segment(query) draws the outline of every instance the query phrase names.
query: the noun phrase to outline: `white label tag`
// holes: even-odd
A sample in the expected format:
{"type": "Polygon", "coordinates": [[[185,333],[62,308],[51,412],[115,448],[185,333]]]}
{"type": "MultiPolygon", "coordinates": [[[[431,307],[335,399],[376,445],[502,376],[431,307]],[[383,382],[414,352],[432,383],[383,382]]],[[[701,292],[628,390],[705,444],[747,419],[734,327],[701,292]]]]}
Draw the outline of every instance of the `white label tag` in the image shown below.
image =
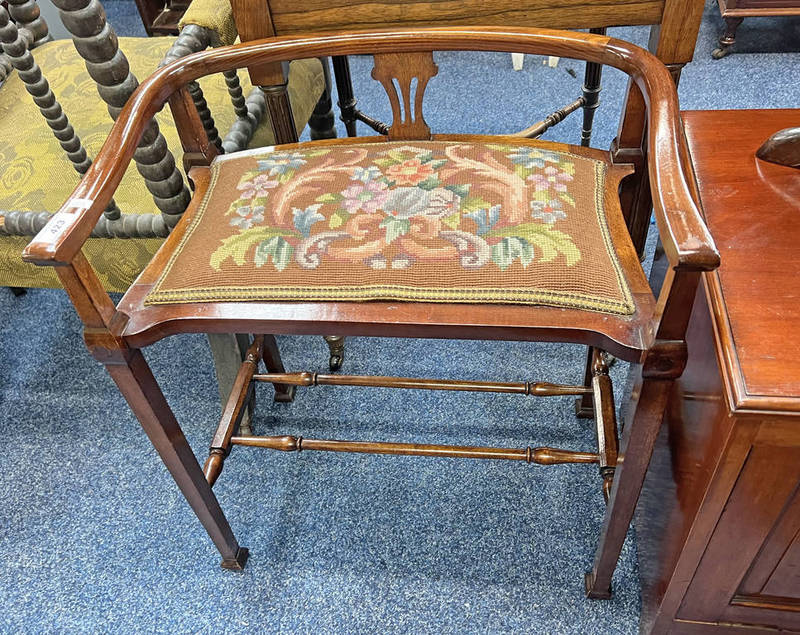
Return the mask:
{"type": "Polygon", "coordinates": [[[83,209],[86,209],[91,207],[94,201],[90,199],[80,198],[73,198],[68,200],[68,207],[83,209]]]}

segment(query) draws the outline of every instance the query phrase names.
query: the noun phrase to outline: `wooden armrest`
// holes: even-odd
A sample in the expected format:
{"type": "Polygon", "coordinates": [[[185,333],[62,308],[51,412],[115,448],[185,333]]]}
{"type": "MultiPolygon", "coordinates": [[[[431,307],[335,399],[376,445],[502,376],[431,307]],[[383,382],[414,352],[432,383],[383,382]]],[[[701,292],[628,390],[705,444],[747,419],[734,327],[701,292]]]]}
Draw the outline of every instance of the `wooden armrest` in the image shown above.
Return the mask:
{"type": "Polygon", "coordinates": [[[461,27],[411,30],[344,33],[275,38],[204,51],[187,56],[158,70],[140,85],[119,116],[98,156],[70,198],[22,253],[25,260],[42,264],[69,263],[88,236],[116,189],[144,131],[147,123],[172,95],[188,83],[205,75],[242,67],[252,67],[299,58],[370,53],[412,52],[438,50],[471,50],[515,52],[578,58],[616,67],[632,76],[644,95],[648,110],[650,177],[656,214],[665,250],[673,266],[694,269],[714,269],[720,259],[692,194],[692,173],[681,125],[675,87],[667,70],[653,55],[627,42],[597,35],[541,29],[518,29],[461,27]]]}
{"type": "Polygon", "coordinates": [[[700,211],[693,170],[681,121],[676,88],[666,67],[653,55],[626,42],[609,38],[608,51],[619,56],[621,64],[613,64],[631,76],[643,94],[648,111],[648,158],[649,174],[654,210],[661,240],[670,263],[675,267],[698,270],[713,270],[719,266],[720,257],[700,211]]]}

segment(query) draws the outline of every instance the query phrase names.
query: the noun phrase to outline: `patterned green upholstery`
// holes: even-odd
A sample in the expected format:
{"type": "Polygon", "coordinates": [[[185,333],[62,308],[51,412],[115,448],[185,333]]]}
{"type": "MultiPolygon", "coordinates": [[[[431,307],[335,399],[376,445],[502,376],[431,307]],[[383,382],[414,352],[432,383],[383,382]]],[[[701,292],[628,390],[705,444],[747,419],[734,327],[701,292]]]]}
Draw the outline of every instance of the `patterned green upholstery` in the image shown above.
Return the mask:
{"type": "MultiPolygon", "coordinates": [[[[0,89],[0,211],[56,211],[80,179],[15,72],[0,89]]],[[[33,55],[91,157],[97,154],[112,124],[105,105],[97,94],[96,87],[70,40],[60,40],[34,49],[33,55]]],[[[161,239],[90,239],[84,249],[109,291],[125,291],[160,245],[161,239]]],[[[37,287],[60,287],[52,268],[23,264],[19,255],[30,238],[0,236],[0,286],[37,287]]],[[[325,85],[319,60],[313,59],[292,62],[289,89],[295,117],[299,129],[306,123],[325,85]]],[[[131,65],[132,72],[141,80],[155,69],[175,38],[120,38],[119,43],[131,65]]],[[[132,163],[114,199],[124,213],[158,213],[157,209],[141,177],[132,163]]],[[[221,136],[229,129],[235,118],[222,76],[210,76],[200,82],[221,136]]],[[[168,108],[157,116],[162,132],[181,166],[181,148],[168,108]]],[[[269,121],[264,121],[250,146],[257,147],[273,144],[269,121]]],[[[245,72],[241,71],[240,78],[245,95],[251,89],[245,72]]]]}

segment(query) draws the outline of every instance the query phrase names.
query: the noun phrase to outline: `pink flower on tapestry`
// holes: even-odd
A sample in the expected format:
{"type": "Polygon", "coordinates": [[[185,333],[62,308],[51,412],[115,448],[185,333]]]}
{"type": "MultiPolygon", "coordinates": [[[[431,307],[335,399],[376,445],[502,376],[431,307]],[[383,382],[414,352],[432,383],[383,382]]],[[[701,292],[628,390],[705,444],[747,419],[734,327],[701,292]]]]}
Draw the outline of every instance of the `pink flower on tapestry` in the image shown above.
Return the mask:
{"type": "Polygon", "coordinates": [[[532,174],[528,176],[528,180],[534,183],[535,191],[542,191],[552,188],[557,192],[567,192],[567,184],[573,180],[573,176],[552,166],[548,166],[543,170],[532,174]]]}
{"type": "Polygon", "coordinates": [[[371,181],[367,183],[357,182],[353,182],[341,193],[344,198],[342,202],[343,207],[351,214],[358,212],[360,210],[371,213],[382,207],[386,201],[388,196],[387,187],[386,183],[382,181],[371,181]]]}
{"type": "Polygon", "coordinates": [[[423,164],[420,160],[415,158],[406,160],[401,163],[392,165],[386,168],[385,172],[388,177],[394,180],[397,185],[414,186],[424,181],[434,174],[433,168],[427,164],[423,164]]]}
{"type": "Polygon", "coordinates": [[[260,174],[253,179],[239,184],[238,189],[242,191],[240,199],[251,199],[257,197],[262,197],[267,196],[270,189],[275,188],[278,184],[278,180],[270,180],[268,175],[260,174]]]}

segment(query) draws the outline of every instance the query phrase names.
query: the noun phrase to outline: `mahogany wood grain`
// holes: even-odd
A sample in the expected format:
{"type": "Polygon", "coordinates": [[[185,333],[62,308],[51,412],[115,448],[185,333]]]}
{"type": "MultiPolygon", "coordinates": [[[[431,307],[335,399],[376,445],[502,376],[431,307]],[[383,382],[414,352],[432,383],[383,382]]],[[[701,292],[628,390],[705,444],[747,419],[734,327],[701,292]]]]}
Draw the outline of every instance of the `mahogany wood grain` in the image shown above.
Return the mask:
{"type": "Polygon", "coordinates": [[[800,336],[793,261],[800,235],[797,223],[800,173],[793,169],[760,161],[754,154],[763,140],[775,131],[798,123],[799,110],[686,112],[683,116],[707,222],[721,250],[721,270],[704,275],[686,337],[689,355],[685,372],[676,383],[645,482],[638,512],[637,531],[643,604],[641,632],[672,633],[752,632],[758,629],[800,630],[800,583],[796,572],[800,557],[800,368],[798,357],[800,336]],[[719,140],[719,129],[737,129],[737,140],[719,140]]]}
{"type": "MultiPolygon", "coordinates": [[[[592,570],[585,578],[588,597],[609,598],[613,573],[626,535],[670,390],[686,364],[685,330],[700,271],[715,269],[720,259],[698,209],[692,172],[678,114],[677,97],[670,72],[651,54],[627,43],[598,35],[527,29],[446,28],[421,31],[346,33],[268,40],[192,55],[159,70],[139,87],[120,115],[96,161],[68,201],[24,252],[27,261],[55,265],[86,327],[86,342],[95,357],[106,365],[223,557],[223,566],[242,568],[247,552],[239,547],[139,348],[176,332],[327,333],[396,336],[564,341],[592,345],[638,363],[634,403],[625,429],[592,570]],[[189,129],[182,139],[191,147],[197,144],[197,124],[188,111],[183,86],[201,76],[238,67],[257,68],[295,58],[359,53],[402,54],[407,61],[431,51],[460,49],[560,55],[613,65],[633,77],[647,110],[649,182],[668,268],[651,292],[628,233],[615,191],[629,167],[610,164],[604,200],[611,238],[634,297],[634,315],[614,316],[594,312],[514,305],[472,305],[467,313],[462,304],[406,303],[215,303],[145,306],[144,298],[187,229],[208,187],[210,168],[197,166],[189,170],[196,192],[185,214],[116,310],[81,253],[81,247],[117,186],[149,119],[172,97],[179,121],[189,129]]],[[[611,387],[601,378],[594,382],[603,445],[600,454],[543,448],[499,452],[538,462],[601,461],[607,470],[614,461],[613,409],[607,405],[611,387]]],[[[306,440],[308,449],[476,456],[492,454],[491,447],[446,448],[399,444],[306,440]]],[[[301,449],[303,441],[298,438],[229,437],[231,427],[224,421],[219,433],[231,443],[284,445],[283,449],[301,449]]],[[[579,147],[548,144],[552,146],[609,161],[606,153],[579,147]]],[[[248,393],[241,389],[232,396],[232,413],[241,412],[248,393]]],[[[289,380],[277,358],[266,362],[287,384],[289,380]]],[[[218,470],[226,448],[213,448],[213,462],[218,470]]],[[[433,138],[458,141],[482,138],[454,135],[433,138]]],[[[252,377],[253,363],[243,373],[252,377]]]]}
{"type": "Polygon", "coordinates": [[[755,159],[755,154],[762,142],[774,132],[800,123],[800,110],[777,110],[773,111],[699,111],[684,114],[684,120],[700,189],[714,194],[702,199],[710,228],[724,258],[724,263],[710,282],[719,289],[731,344],[730,374],[727,378],[738,406],[751,408],[772,407],[775,398],[790,399],[782,407],[800,410],[800,330],[792,320],[797,314],[798,299],[793,289],[797,282],[788,273],[795,265],[800,235],[797,221],[800,216],[800,170],[755,159]],[[717,131],[737,125],[737,143],[720,137],[717,131]]]}

